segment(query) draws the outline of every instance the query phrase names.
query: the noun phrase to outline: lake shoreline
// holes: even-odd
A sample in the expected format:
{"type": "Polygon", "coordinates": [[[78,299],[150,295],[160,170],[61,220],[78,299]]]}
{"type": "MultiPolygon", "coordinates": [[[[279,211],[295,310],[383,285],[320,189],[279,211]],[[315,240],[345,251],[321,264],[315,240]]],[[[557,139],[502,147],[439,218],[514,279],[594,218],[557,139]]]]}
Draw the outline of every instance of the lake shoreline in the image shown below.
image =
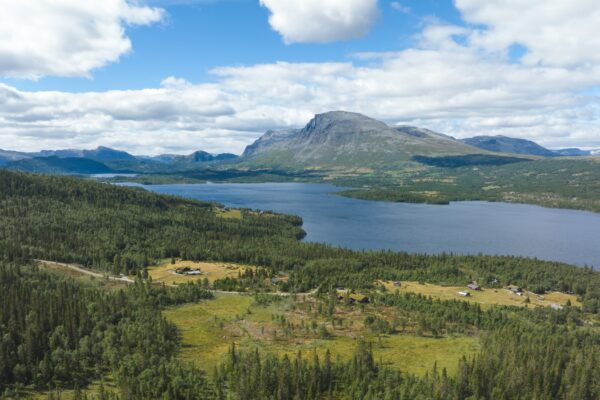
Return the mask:
{"type": "Polygon", "coordinates": [[[304,241],[322,243],[357,250],[387,250],[426,254],[499,255],[534,258],[580,266],[600,267],[600,249],[596,250],[593,237],[600,237],[600,215],[587,211],[552,208],[526,204],[479,201],[452,202],[444,207],[436,207],[426,204],[404,203],[355,199],[338,195],[346,188],[325,184],[287,183],[239,183],[155,185],[131,184],[154,192],[219,203],[232,208],[247,208],[301,216],[304,222],[303,228],[307,233],[304,241]]]}

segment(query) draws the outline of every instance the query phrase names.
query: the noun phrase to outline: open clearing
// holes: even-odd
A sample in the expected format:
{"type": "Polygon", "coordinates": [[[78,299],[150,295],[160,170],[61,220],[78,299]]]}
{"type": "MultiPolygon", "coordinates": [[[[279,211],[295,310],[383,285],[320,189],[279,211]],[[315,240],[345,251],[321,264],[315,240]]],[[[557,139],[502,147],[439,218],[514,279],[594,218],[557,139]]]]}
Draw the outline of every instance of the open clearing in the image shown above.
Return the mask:
{"type": "Polygon", "coordinates": [[[407,372],[422,374],[430,370],[436,361],[439,368],[447,368],[450,374],[456,372],[458,361],[463,355],[472,355],[480,348],[477,336],[454,336],[438,338],[416,336],[409,326],[403,334],[377,335],[366,329],[363,323],[365,312],[371,313],[380,312],[370,305],[362,312],[359,306],[337,306],[334,316],[337,324],[332,324],[330,319],[316,315],[316,303],[309,297],[295,301],[290,298],[283,298],[269,305],[258,305],[253,296],[237,295],[218,295],[215,300],[169,308],[163,314],[178,327],[182,334],[183,344],[180,358],[193,362],[210,372],[222,359],[233,342],[238,348],[251,349],[257,348],[270,353],[294,355],[300,350],[304,356],[312,357],[314,350],[322,358],[328,349],[334,358],[347,359],[353,355],[358,340],[365,339],[373,343],[374,357],[389,365],[407,372]],[[327,331],[326,337],[319,333],[323,328],[327,331]],[[283,315],[285,322],[280,319],[283,315]]]}
{"type": "Polygon", "coordinates": [[[233,263],[211,262],[198,262],[177,260],[174,265],[169,261],[158,266],[148,267],[148,272],[154,283],[177,284],[191,282],[199,280],[208,279],[211,283],[219,279],[228,278],[237,278],[238,274],[251,267],[233,263]],[[184,267],[188,267],[192,269],[198,269],[203,272],[199,275],[180,275],[175,273],[175,269],[184,267]]]}
{"type": "Polygon", "coordinates": [[[553,304],[566,305],[569,300],[573,306],[581,307],[581,303],[577,300],[577,296],[558,292],[550,292],[543,295],[539,295],[525,290],[521,296],[517,295],[506,288],[484,288],[480,291],[471,290],[464,286],[444,286],[427,283],[423,283],[408,281],[402,281],[400,287],[394,286],[392,282],[381,282],[391,293],[397,289],[401,292],[407,292],[416,293],[442,300],[462,300],[481,304],[484,306],[499,305],[518,306],[522,307],[527,306],[549,307],[553,304]],[[457,293],[460,291],[468,291],[471,296],[463,297],[457,293]],[[529,304],[525,301],[529,296],[529,304]]]}
{"type": "Polygon", "coordinates": [[[241,210],[237,209],[226,209],[218,208],[214,210],[217,217],[224,218],[238,219],[242,219],[242,215],[241,210]]]}

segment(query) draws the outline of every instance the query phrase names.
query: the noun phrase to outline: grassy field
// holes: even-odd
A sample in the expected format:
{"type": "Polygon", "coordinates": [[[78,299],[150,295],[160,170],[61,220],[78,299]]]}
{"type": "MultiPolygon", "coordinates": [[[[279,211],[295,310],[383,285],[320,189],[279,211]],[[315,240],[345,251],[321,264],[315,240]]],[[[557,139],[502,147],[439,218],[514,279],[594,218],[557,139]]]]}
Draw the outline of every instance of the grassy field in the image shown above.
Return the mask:
{"type": "Polygon", "coordinates": [[[241,210],[237,209],[227,209],[217,208],[215,211],[215,215],[218,217],[222,218],[241,219],[242,219],[242,215],[241,210]]]}
{"type": "Polygon", "coordinates": [[[170,308],[164,312],[166,317],[177,325],[182,334],[183,343],[181,358],[193,362],[211,372],[227,352],[233,342],[239,348],[252,349],[257,348],[270,353],[294,355],[300,350],[304,356],[311,357],[315,351],[321,358],[328,349],[334,358],[346,359],[352,355],[359,339],[365,339],[373,342],[374,357],[392,366],[411,373],[424,374],[436,361],[440,368],[445,367],[451,373],[456,372],[457,362],[461,356],[476,353],[479,339],[475,336],[463,336],[436,338],[416,336],[409,327],[403,334],[377,335],[367,330],[363,323],[366,313],[382,313],[372,305],[362,309],[358,306],[336,306],[333,319],[316,316],[317,303],[310,297],[300,299],[282,298],[269,305],[258,305],[252,296],[232,295],[219,295],[216,300],[170,308]],[[328,333],[323,335],[323,329],[328,333]]]}
{"type": "Polygon", "coordinates": [[[154,283],[179,284],[193,281],[202,280],[206,278],[211,282],[228,277],[237,278],[239,273],[250,267],[238,264],[229,263],[207,262],[198,262],[177,260],[174,265],[169,261],[157,266],[148,268],[148,272],[154,283]],[[189,267],[195,269],[200,269],[203,273],[200,275],[191,276],[179,275],[174,272],[174,269],[183,267],[189,267]]]}
{"type": "Polygon", "coordinates": [[[581,303],[577,300],[577,296],[558,292],[552,292],[541,295],[526,291],[520,296],[512,292],[505,288],[484,288],[480,291],[471,290],[464,286],[444,286],[426,283],[403,281],[400,288],[394,286],[392,282],[380,282],[390,291],[395,291],[417,293],[434,298],[444,300],[462,300],[481,304],[485,306],[497,305],[550,307],[552,304],[565,305],[569,300],[573,306],[581,306],[581,303]],[[458,294],[459,291],[469,291],[470,297],[463,297],[458,294]],[[529,298],[529,303],[526,302],[526,298],[529,298]]]}

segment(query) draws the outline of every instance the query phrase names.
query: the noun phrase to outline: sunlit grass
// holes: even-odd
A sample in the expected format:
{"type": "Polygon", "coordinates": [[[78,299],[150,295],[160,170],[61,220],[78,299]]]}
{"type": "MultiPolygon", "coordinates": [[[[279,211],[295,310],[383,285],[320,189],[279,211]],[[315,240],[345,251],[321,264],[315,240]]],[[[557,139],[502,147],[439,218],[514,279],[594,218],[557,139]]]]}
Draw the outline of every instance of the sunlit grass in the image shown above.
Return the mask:
{"type": "Polygon", "coordinates": [[[238,264],[217,262],[198,262],[177,260],[173,265],[169,260],[160,265],[148,268],[148,272],[154,283],[177,284],[192,282],[206,278],[211,282],[228,277],[237,278],[239,273],[250,267],[238,264]],[[201,270],[203,274],[190,276],[176,274],[174,269],[188,267],[201,270]]]}
{"type": "MultiPolygon", "coordinates": [[[[292,335],[283,335],[277,322],[273,320],[273,315],[284,315],[288,321],[298,327],[303,319],[307,323],[310,318],[303,308],[306,304],[295,306],[292,299],[284,299],[268,306],[260,306],[254,303],[253,297],[238,295],[219,295],[215,300],[171,308],[164,312],[165,316],[179,327],[182,335],[183,345],[180,355],[181,359],[193,362],[198,366],[211,372],[225,356],[233,342],[239,348],[250,350],[255,348],[272,354],[294,356],[300,351],[304,357],[313,357],[315,350],[321,361],[329,349],[333,359],[347,360],[352,356],[359,340],[372,341],[374,357],[389,366],[411,373],[422,374],[431,369],[435,362],[439,368],[447,368],[449,373],[455,373],[459,359],[464,355],[472,355],[478,350],[479,341],[477,336],[465,336],[434,338],[417,336],[408,330],[406,334],[377,335],[365,329],[362,322],[366,314],[359,311],[358,306],[336,311],[336,317],[344,319],[343,327],[333,326],[324,318],[318,319],[318,326],[325,325],[329,334],[327,338],[320,337],[311,330],[304,334],[297,328],[292,335]]],[[[374,306],[369,312],[376,312],[374,306]]]]}
{"type": "Polygon", "coordinates": [[[505,288],[484,288],[480,291],[469,290],[466,286],[443,286],[434,284],[406,281],[402,281],[400,287],[395,287],[392,282],[381,282],[387,289],[392,292],[397,289],[401,292],[417,293],[437,299],[444,300],[461,300],[480,304],[485,307],[496,305],[502,305],[527,307],[548,307],[554,304],[565,306],[569,300],[573,306],[581,306],[581,303],[577,300],[577,296],[559,292],[552,292],[541,295],[526,291],[520,296],[512,292],[505,288]],[[469,291],[470,297],[463,297],[458,294],[459,291],[469,291]],[[529,303],[526,302],[526,298],[529,298],[529,303]]]}

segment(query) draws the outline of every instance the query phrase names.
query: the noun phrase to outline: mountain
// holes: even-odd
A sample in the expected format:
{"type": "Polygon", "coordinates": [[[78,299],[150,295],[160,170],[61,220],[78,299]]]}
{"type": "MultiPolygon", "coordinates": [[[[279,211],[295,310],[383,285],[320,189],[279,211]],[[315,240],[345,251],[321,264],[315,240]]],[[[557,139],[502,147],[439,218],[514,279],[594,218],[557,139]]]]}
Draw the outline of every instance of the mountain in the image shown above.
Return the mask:
{"type": "Polygon", "coordinates": [[[204,151],[197,151],[187,156],[182,156],[180,161],[195,162],[203,162],[220,161],[234,159],[238,157],[236,154],[225,153],[214,155],[204,151]]]}
{"type": "Polygon", "coordinates": [[[592,151],[579,149],[580,148],[568,148],[564,149],[561,149],[553,150],[554,153],[560,156],[590,156],[592,155],[592,151]]]}
{"type": "Polygon", "coordinates": [[[38,152],[28,153],[12,151],[0,150],[0,167],[4,167],[31,172],[54,173],[99,173],[122,172],[161,173],[192,169],[200,167],[202,163],[221,162],[237,159],[238,155],[227,153],[213,155],[204,151],[197,151],[189,155],[174,155],[168,154],[156,156],[135,156],[127,152],[100,146],[91,150],[72,149],[56,150],[43,150],[38,152]]]}
{"type": "Polygon", "coordinates": [[[156,163],[169,164],[182,157],[182,155],[172,154],[159,154],[161,155],[153,156],[137,156],[137,159],[141,161],[156,162],[156,163]]]}
{"type": "Polygon", "coordinates": [[[471,146],[490,151],[495,152],[519,154],[528,155],[548,157],[553,157],[559,155],[551,150],[547,149],[532,141],[524,139],[514,138],[503,136],[477,136],[470,138],[461,140],[462,142],[471,146]]]}
{"type": "Polygon", "coordinates": [[[452,136],[432,131],[427,129],[410,126],[396,126],[393,128],[402,133],[419,138],[436,137],[449,140],[456,141],[456,138],[452,137],[452,136]]]}
{"type": "Polygon", "coordinates": [[[269,130],[255,141],[255,142],[248,146],[246,148],[242,156],[247,157],[260,153],[267,150],[272,147],[274,147],[279,144],[285,145],[289,141],[294,138],[294,136],[298,134],[299,130],[297,129],[287,129],[278,131],[274,130],[269,130]]]}
{"type": "Polygon", "coordinates": [[[239,156],[237,155],[229,153],[213,154],[203,151],[197,151],[188,155],[167,154],[163,154],[155,156],[138,156],[138,160],[152,161],[164,164],[172,164],[184,162],[194,163],[199,162],[206,162],[230,160],[237,158],[239,156]]]}
{"type": "Polygon", "coordinates": [[[369,168],[389,168],[409,162],[416,155],[430,156],[443,155],[463,155],[482,152],[448,136],[424,129],[406,126],[392,127],[382,122],[357,113],[341,111],[334,111],[316,115],[303,129],[270,130],[244,150],[241,164],[277,168],[334,167],[369,168]]]}
{"type": "Polygon", "coordinates": [[[37,153],[32,153],[31,157],[47,157],[70,158],[85,158],[102,162],[107,161],[125,160],[130,161],[134,161],[138,159],[127,152],[113,149],[106,147],[100,146],[95,149],[89,150],[70,149],[62,150],[43,150],[37,153]]]}
{"type": "Polygon", "coordinates": [[[548,149],[532,141],[524,139],[508,137],[499,135],[500,136],[478,136],[461,140],[465,144],[489,151],[496,152],[549,157],[567,156],[571,157],[578,156],[588,156],[592,155],[592,151],[583,150],[576,148],[569,148],[553,150],[548,149]]]}
{"type": "Polygon", "coordinates": [[[110,173],[115,171],[104,164],[98,161],[85,158],[49,156],[50,157],[37,157],[18,160],[7,164],[5,168],[27,172],[62,174],[93,174],[110,173]]]}
{"type": "Polygon", "coordinates": [[[8,164],[11,162],[30,157],[27,153],[18,152],[16,151],[12,151],[2,150],[0,149],[0,167],[8,164]]]}

